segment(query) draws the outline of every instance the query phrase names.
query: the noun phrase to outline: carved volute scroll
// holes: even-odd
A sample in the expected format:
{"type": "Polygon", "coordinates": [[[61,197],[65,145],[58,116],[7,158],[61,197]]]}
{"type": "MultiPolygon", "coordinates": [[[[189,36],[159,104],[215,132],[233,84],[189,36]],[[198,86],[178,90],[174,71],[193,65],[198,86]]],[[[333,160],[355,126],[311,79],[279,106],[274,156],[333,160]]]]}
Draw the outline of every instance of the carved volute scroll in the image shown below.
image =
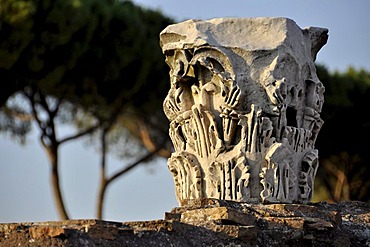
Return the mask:
{"type": "Polygon", "coordinates": [[[169,169],[174,177],[177,198],[181,204],[184,199],[207,198],[245,202],[260,202],[305,203],[312,199],[314,180],[318,166],[318,152],[314,147],[316,139],[323,122],[320,115],[324,99],[324,87],[317,77],[314,62],[317,53],[327,41],[327,29],[313,27],[301,29],[292,20],[285,18],[225,18],[206,21],[192,20],[169,26],[160,33],[162,51],[170,68],[171,87],[164,103],[164,111],[170,122],[170,136],[174,146],[174,151],[168,161],[169,169]]]}

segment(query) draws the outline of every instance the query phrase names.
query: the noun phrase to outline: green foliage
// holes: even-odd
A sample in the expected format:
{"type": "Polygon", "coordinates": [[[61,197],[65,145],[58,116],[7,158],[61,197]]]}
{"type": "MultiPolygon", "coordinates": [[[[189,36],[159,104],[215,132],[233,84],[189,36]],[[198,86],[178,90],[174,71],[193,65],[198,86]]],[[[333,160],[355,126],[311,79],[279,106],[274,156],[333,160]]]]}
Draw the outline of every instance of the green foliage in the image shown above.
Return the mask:
{"type": "Polygon", "coordinates": [[[35,11],[35,7],[33,2],[25,1],[11,1],[1,0],[0,3],[0,33],[1,37],[0,50],[0,68],[4,68],[7,69],[11,68],[18,59],[22,52],[31,41],[35,37],[31,31],[33,23],[31,17],[35,11]]]}
{"type": "MultiPolygon", "coordinates": [[[[19,105],[12,102],[7,106],[3,107],[3,108],[0,112],[0,131],[8,134],[14,139],[18,140],[22,144],[24,144],[26,140],[26,135],[30,130],[31,128],[32,116],[27,113],[24,108],[19,105]]],[[[12,98],[8,101],[15,101],[17,100],[12,98]]]]}
{"type": "Polygon", "coordinates": [[[318,76],[325,86],[325,102],[321,116],[325,122],[321,131],[316,145],[320,153],[321,163],[322,167],[318,170],[321,180],[321,184],[325,184],[331,190],[333,196],[336,193],[334,200],[342,200],[346,199],[370,201],[370,184],[367,182],[370,174],[370,158],[367,151],[370,150],[370,116],[369,112],[370,98],[370,72],[363,69],[357,70],[351,67],[345,72],[335,72],[331,74],[324,66],[318,66],[318,76]],[[344,194],[339,194],[340,187],[344,194]],[[337,179],[342,178],[342,182],[337,179]]]}
{"type": "Polygon", "coordinates": [[[149,110],[158,109],[159,103],[165,96],[168,84],[166,67],[159,46],[158,33],[170,22],[156,12],[141,9],[128,2],[124,2],[122,8],[114,8],[109,22],[101,22],[90,43],[90,50],[82,56],[75,68],[65,74],[65,83],[69,85],[73,92],[69,94],[71,100],[78,102],[100,118],[109,118],[112,111],[118,111],[123,105],[127,109],[131,107],[142,110],[149,110]]]}
{"type": "Polygon", "coordinates": [[[138,117],[142,118],[148,114],[159,117],[162,122],[164,118],[161,112],[162,101],[168,89],[167,69],[159,45],[158,33],[172,21],[158,12],[141,8],[129,1],[107,0],[67,0],[43,1],[0,0],[0,58],[0,78],[7,89],[0,92],[0,106],[4,104],[9,96],[30,86],[48,97],[54,97],[70,103],[75,107],[81,108],[89,114],[94,116],[102,123],[114,122],[120,115],[135,112],[136,115],[126,119],[133,121],[138,117]]]}

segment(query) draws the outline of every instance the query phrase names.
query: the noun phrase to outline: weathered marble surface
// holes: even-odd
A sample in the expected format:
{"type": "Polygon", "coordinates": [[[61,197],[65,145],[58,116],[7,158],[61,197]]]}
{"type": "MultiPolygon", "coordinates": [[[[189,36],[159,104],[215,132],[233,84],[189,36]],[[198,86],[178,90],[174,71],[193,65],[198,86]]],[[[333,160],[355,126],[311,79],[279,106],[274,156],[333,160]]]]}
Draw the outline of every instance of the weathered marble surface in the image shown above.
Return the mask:
{"type": "Polygon", "coordinates": [[[314,179],[318,166],[318,152],[314,147],[317,136],[323,123],[320,114],[324,100],[324,87],[317,77],[314,62],[317,53],[327,40],[327,29],[313,27],[302,29],[292,20],[285,18],[223,18],[206,21],[190,20],[169,26],[160,33],[161,46],[170,69],[171,87],[167,97],[164,102],[164,110],[170,122],[170,134],[175,150],[168,162],[168,166],[174,177],[177,197],[181,205],[184,199],[207,198],[245,202],[257,202],[306,203],[312,198],[314,179]]]}

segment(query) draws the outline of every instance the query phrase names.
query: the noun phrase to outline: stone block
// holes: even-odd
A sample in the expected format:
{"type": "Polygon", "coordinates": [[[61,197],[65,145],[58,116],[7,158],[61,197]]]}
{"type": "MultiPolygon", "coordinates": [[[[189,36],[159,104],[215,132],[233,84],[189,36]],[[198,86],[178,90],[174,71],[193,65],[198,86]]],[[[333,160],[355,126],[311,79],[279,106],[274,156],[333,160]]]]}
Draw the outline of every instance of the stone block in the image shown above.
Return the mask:
{"type": "Polygon", "coordinates": [[[191,224],[198,224],[204,222],[212,222],[220,224],[236,225],[240,225],[249,226],[254,224],[256,219],[252,215],[248,215],[234,209],[226,207],[217,207],[213,208],[206,208],[191,210],[186,211],[181,214],[181,222],[191,224]]]}

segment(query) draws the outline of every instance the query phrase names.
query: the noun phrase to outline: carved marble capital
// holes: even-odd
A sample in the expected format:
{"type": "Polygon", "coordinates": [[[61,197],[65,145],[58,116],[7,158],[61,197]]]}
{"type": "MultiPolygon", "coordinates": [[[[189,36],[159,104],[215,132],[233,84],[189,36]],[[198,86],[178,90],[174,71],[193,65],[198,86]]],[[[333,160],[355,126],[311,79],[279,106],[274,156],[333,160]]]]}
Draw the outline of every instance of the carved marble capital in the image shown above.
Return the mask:
{"type": "Polygon", "coordinates": [[[224,18],[206,21],[190,20],[169,26],[160,33],[161,46],[170,69],[171,87],[164,103],[164,111],[170,122],[170,135],[175,150],[168,162],[169,169],[174,177],[177,197],[180,203],[183,199],[212,198],[244,202],[259,202],[306,203],[312,198],[314,179],[318,166],[318,152],[314,147],[317,136],[323,123],[320,114],[324,100],[324,86],[317,77],[314,62],[317,53],[326,42],[328,30],[321,28],[299,28],[294,21],[286,18],[224,18]]]}

